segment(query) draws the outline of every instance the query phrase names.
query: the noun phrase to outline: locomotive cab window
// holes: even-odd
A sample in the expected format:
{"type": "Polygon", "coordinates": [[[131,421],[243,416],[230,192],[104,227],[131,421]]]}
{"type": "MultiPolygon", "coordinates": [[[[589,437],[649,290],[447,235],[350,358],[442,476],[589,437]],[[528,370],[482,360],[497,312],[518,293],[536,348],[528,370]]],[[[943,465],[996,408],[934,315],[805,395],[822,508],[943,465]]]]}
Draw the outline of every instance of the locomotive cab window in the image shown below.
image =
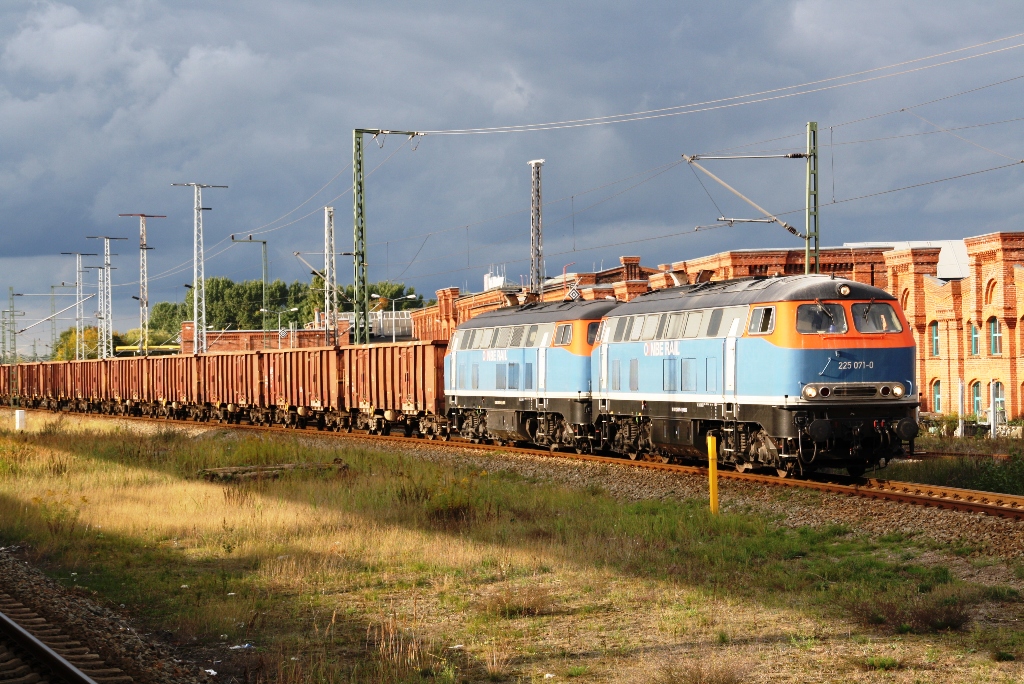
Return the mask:
{"type": "Polygon", "coordinates": [[[555,332],[555,338],[554,342],[555,346],[565,346],[569,345],[572,339],[572,324],[563,324],[558,326],[555,332]]]}
{"type": "Polygon", "coordinates": [[[756,335],[769,334],[774,331],[775,317],[775,307],[756,307],[753,311],[748,329],[749,334],[756,335]]]}
{"type": "Polygon", "coordinates": [[[846,333],[848,329],[844,308],[838,304],[824,304],[820,302],[798,306],[796,326],[799,333],[804,334],[839,334],[846,333]]]}
{"type": "Polygon", "coordinates": [[[626,334],[626,331],[633,318],[627,317],[621,317],[615,320],[615,326],[613,340],[615,342],[621,342],[626,334]]]}
{"type": "Polygon", "coordinates": [[[629,341],[639,341],[643,331],[645,318],[644,316],[635,316],[633,321],[629,336],[629,341]]]}
{"type": "Polygon", "coordinates": [[[596,321],[588,324],[587,329],[587,345],[594,345],[598,337],[601,323],[596,321]]]}
{"type": "Polygon", "coordinates": [[[870,302],[868,303],[856,303],[852,305],[852,313],[856,330],[862,333],[898,333],[903,331],[897,315],[891,305],[883,303],[870,302]]]}

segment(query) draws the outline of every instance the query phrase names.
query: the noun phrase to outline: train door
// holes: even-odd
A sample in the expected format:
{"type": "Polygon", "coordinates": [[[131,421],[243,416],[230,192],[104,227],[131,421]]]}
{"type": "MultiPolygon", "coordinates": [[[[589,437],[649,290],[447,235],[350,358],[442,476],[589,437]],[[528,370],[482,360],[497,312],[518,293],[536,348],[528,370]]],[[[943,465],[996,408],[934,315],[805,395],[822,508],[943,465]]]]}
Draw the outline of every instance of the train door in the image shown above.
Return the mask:
{"type": "Polygon", "coordinates": [[[723,389],[727,400],[731,400],[735,398],[736,392],[736,364],[737,338],[741,321],[739,318],[734,318],[727,335],[725,339],[724,350],[724,378],[723,389]]]}

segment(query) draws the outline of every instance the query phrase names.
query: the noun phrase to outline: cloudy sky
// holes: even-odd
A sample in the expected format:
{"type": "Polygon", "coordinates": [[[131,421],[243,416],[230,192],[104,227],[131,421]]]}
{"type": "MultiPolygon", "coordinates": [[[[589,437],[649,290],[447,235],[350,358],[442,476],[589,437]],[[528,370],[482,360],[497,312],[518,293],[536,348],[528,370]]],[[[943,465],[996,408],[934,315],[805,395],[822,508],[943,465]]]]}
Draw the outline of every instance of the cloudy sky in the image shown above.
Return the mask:
{"type": "MultiPolygon", "coordinates": [[[[479,290],[489,266],[503,267],[514,282],[529,270],[529,159],[544,158],[545,240],[548,273],[613,264],[621,254],[638,254],[650,266],[732,248],[802,245],[778,226],[757,224],[702,230],[721,214],[747,218],[755,212],[706,179],[708,195],[680,154],[719,151],[800,151],[806,121],[820,122],[822,203],[823,244],[860,240],[955,238],[997,230],[1020,230],[1024,201],[1021,166],[854,201],[850,198],[997,167],[1024,158],[1024,120],[1024,70],[1024,18],[1016,2],[826,2],[822,1],[414,3],[125,1],[43,2],[8,0],[0,8],[0,292],[49,292],[50,284],[75,281],[73,261],[59,252],[98,250],[88,234],[131,237],[116,246],[114,307],[119,331],[137,326],[137,222],[117,213],[167,214],[150,222],[151,300],[181,299],[191,276],[192,191],[170,184],[190,181],[231,186],[204,194],[208,276],[260,278],[259,249],[227,242],[228,235],[258,233],[270,243],[271,276],[291,280],[309,276],[292,252],[322,252],[323,205],[336,206],[340,250],[350,248],[352,128],[435,131],[575,120],[722,100],[864,72],[861,76],[669,112],[674,116],[532,132],[425,136],[410,142],[398,135],[367,144],[367,214],[372,279],[401,280],[428,294],[449,284],[479,290]],[[868,71],[956,50],[951,54],[878,71],[868,71]]],[[[802,207],[804,163],[787,160],[707,161],[706,166],[774,213],[802,207]]],[[[31,318],[50,308],[47,299],[20,302],[31,318]]]]}

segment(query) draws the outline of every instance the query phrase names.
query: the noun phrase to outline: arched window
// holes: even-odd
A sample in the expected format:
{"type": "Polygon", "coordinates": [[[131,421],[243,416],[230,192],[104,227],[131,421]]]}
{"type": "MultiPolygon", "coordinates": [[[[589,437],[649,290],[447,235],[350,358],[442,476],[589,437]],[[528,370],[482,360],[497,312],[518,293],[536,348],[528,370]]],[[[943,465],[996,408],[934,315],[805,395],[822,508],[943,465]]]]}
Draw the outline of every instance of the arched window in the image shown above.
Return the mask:
{"type": "Polygon", "coordinates": [[[941,397],[941,381],[935,380],[932,386],[932,410],[935,412],[942,412],[941,397]]]}
{"type": "Polygon", "coordinates": [[[981,417],[982,411],[981,382],[976,382],[971,385],[971,397],[973,414],[977,417],[981,417]]]}
{"type": "Polygon", "coordinates": [[[1002,338],[1001,325],[999,321],[996,317],[991,317],[988,322],[989,324],[990,348],[990,355],[997,355],[1001,354],[1002,348],[1002,338]]]}
{"type": "Polygon", "coordinates": [[[939,340],[939,325],[936,320],[929,325],[931,340],[931,355],[935,357],[939,356],[940,351],[939,340]]]}
{"type": "Polygon", "coordinates": [[[1005,423],[1005,394],[1003,384],[997,381],[990,384],[990,389],[992,393],[993,405],[995,409],[997,423],[1005,423]]]}
{"type": "Polygon", "coordinates": [[[977,326],[972,323],[969,325],[970,335],[970,354],[976,356],[980,354],[980,331],[977,326]]]}
{"type": "Polygon", "coordinates": [[[990,305],[993,301],[997,285],[997,281],[993,279],[988,282],[985,289],[984,297],[984,301],[985,305],[990,305]]]}
{"type": "Polygon", "coordinates": [[[903,291],[900,299],[900,303],[902,310],[906,311],[909,301],[909,289],[903,291]]]}

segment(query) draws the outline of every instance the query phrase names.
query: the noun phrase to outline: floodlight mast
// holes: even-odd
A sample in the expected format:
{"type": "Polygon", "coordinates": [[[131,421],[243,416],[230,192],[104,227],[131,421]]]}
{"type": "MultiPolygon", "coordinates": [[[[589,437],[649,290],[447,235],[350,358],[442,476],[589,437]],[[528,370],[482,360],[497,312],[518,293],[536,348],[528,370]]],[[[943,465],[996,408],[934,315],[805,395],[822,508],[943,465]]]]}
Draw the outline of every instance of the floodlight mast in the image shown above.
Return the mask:
{"type": "Polygon", "coordinates": [[[146,218],[167,218],[163,215],[149,215],[141,213],[134,214],[119,214],[118,217],[138,217],[140,221],[140,276],[139,280],[140,288],[139,300],[140,308],[140,334],[139,345],[140,353],[148,356],[149,344],[149,320],[147,251],[151,249],[147,244],[146,225],[146,218]]]}
{"type": "Polygon", "coordinates": [[[417,132],[376,129],[353,129],[353,209],[354,213],[353,236],[353,251],[354,291],[353,302],[354,318],[353,323],[354,343],[358,344],[369,343],[369,291],[367,273],[365,230],[363,135],[368,133],[375,139],[379,136],[391,134],[408,136],[410,139],[421,134],[417,132]]]}
{"type": "Polygon", "coordinates": [[[207,349],[204,257],[202,211],[211,210],[202,206],[202,188],[229,188],[225,185],[213,185],[190,182],[188,183],[172,183],[171,186],[185,186],[194,188],[194,231],[193,286],[192,290],[193,298],[193,353],[205,353],[207,349]]]}

